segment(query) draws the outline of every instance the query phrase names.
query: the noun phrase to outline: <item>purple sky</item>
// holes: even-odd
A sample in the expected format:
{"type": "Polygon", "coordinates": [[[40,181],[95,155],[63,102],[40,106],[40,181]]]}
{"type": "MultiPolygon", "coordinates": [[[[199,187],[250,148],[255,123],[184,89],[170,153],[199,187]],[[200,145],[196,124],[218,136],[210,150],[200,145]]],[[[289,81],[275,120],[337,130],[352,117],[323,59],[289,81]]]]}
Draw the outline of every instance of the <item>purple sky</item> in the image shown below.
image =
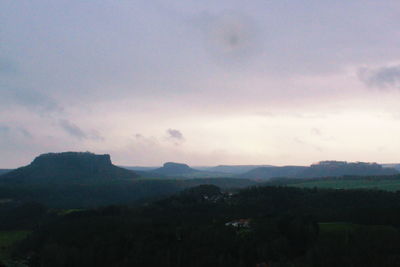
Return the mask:
{"type": "Polygon", "coordinates": [[[57,0],[1,0],[0,5],[0,168],[10,168],[27,164],[40,153],[66,151],[88,151],[111,154],[114,163],[124,165],[159,165],[166,161],[184,162],[193,165],[244,164],[309,164],[316,161],[332,159],[354,161],[400,162],[400,2],[396,0],[358,0],[348,1],[318,0],[221,1],[153,1],[103,0],[97,1],[57,0]]]}

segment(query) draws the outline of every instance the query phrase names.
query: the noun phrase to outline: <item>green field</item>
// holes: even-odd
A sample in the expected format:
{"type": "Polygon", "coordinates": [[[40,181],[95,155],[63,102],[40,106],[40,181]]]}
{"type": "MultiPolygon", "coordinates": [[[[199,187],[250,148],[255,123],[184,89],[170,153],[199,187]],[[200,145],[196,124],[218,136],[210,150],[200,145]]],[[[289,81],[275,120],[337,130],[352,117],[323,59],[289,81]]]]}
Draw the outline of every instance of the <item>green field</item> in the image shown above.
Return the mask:
{"type": "Polygon", "coordinates": [[[30,231],[0,231],[0,261],[4,261],[9,260],[11,251],[13,246],[18,242],[26,238],[30,231]]]}
{"type": "Polygon", "coordinates": [[[383,179],[385,178],[377,179],[330,179],[326,179],[312,180],[306,181],[302,181],[298,183],[292,183],[287,185],[304,188],[313,188],[315,187],[320,188],[343,189],[374,189],[390,191],[396,191],[400,190],[400,179],[383,179]]]}
{"type": "Polygon", "coordinates": [[[58,214],[56,215],[63,216],[76,212],[84,211],[84,209],[61,209],[63,210],[58,210],[56,213],[58,214]]]}

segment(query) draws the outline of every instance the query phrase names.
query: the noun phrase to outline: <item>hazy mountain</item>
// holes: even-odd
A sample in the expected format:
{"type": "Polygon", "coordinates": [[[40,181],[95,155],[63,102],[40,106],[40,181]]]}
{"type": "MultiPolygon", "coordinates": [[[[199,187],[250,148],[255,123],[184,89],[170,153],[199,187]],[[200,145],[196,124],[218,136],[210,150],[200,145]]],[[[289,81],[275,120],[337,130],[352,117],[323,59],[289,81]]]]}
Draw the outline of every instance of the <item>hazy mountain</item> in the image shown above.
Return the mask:
{"type": "Polygon", "coordinates": [[[260,179],[267,179],[277,177],[297,177],[299,173],[300,173],[308,168],[309,167],[299,166],[285,166],[281,167],[262,167],[251,170],[239,176],[243,178],[260,179]]]}
{"type": "MultiPolygon", "coordinates": [[[[155,174],[160,175],[171,177],[190,178],[210,178],[223,177],[227,178],[233,176],[230,174],[218,172],[204,171],[203,171],[189,167],[187,164],[170,162],[167,162],[160,168],[147,172],[148,174],[153,175],[155,174]]],[[[142,176],[146,176],[144,173],[142,176]]]]}
{"type": "Polygon", "coordinates": [[[219,166],[209,167],[197,167],[195,168],[204,171],[214,172],[232,174],[239,174],[244,173],[257,168],[264,167],[274,167],[271,165],[217,165],[219,166]]]}
{"type": "Polygon", "coordinates": [[[194,169],[190,167],[186,164],[180,163],[168,162],[163,165],[164,166],[151,171],[151,172],[160,174],[168,176],[180,176],[191,175],[195,173],[201,172],[201,171],[194,169]]]}
{"type": "Polygon", "coordinates": [[[362,162],[350,163],[342,161],[323,161],[316,164],[314,164],[308,167],[300,166],[269,167],[257,168],[239,176],[243,178],[262,179],[267,179],[275,177],[302,178],[327,177],[354,175],[360,176],[381,175],[393,175],[399,173],[395,168],[387,168],[375,163],[364,163],[362,162]]]}
{"type": "Polygon", "coordinates": [[[160,166],[154,167],[156,166],[150,167],[152,166],[119,166],[119,167],[134,171],[152,171],[158,168],[160,168],[160,166]]]}
{"type": "Polygon", "coordinates": [[[380,165],[376,163],[369,163],[359,162],[351,163],[343,161],[324,161],[314,164],[297,175],[300,177],[305,178],[337,176],[352,175],[362,176],[379,175],[392,175],[400,173],[392,168],[385,168],[380,165]]]}
{"type": "Polygon", "coordinates": [[[109,155],[97,155],[87,152],[65,152],[61,153],[53,153],[43,154],[35,158],[32,163],[27,166],[16,169],[0,176],[0,182],[5,183],[22,183],[26,184],[37,183],[82,183],[91,182],[112,181],[122,179],[133,179],[138,177],[137,173],[113,165],[109,155]]]}
{"type": "Polygon", "coordinates": [[[397,170],[400,171],[400,165],[399,163],[396,163],[392,164],[380,164],[385,168],[392,168],[397,170]]]}
{"type": "Polygon", "coordinates": [[[7,173],[13,170],[11,169],[0,169],[0,175],[7,173]]]}

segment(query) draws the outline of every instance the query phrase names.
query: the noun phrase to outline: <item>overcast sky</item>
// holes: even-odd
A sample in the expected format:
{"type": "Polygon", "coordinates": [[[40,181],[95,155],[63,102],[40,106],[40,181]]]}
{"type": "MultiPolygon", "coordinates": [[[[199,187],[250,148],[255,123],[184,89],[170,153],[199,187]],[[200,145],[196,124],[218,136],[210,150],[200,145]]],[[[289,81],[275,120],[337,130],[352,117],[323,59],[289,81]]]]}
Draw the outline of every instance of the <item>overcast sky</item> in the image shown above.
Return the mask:
{"type": "Polygon", "coordinates": [[[400,7],[399,0],[356,0],[348,1],[326,0],[271,0],[233,1],[101,0],[1,0],[0,5],[0,168],[11,168],[27,164],[37,155],[45,152],[86,151],[111,154],[113,163],[123,165],[159,165],[166,161],[184,162],[193,165],[242,164],[308,164],[322,160],[338,160],[384,162],[400,162],[400,7]]]}

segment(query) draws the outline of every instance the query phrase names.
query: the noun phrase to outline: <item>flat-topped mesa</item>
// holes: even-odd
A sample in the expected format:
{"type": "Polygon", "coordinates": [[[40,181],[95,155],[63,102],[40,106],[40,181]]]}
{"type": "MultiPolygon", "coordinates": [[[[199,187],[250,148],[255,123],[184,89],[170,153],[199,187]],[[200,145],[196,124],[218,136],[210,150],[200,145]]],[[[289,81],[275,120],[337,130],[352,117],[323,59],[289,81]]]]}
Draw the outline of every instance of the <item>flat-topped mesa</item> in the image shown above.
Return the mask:
{"type": "Polygon", "coordinates": [[[69,168],[103,168],[112,166],[110,155],[106,154],[102,155],[98,155],[88,152],[64,152],[60,153],[51,153],[43,154],[35,158],[30,165],[44,167],[49,166],[52,168],[66,167],[69,168]]]}
{"type": "Polygon", "coordinates": [[[63,152],[61,153],[51,153],[43,154],[35,158],[29,166],[22,167],[0,176],[0,182],[7,183],[80,183],[96,182],[126,179],[133,179],[138,177],[137,173],[113,165],[109,155],[98,155],[88,152],[63,152]]]}
{"type": "Polygon", "coordinates": [[[163,164],[163,168],[167,169],[184,170],[191,170],[191,168],[186,164],[180,163],[168,162],[163,164]]]}
{"type": "Polygon", "coordinates": [[[180,163],[168,162],[164,164],[163,167],[156,169],[152,172],[166,175],[178,175],[187,174],[195,172],[199,172],[196,170],[191,168],[186,164],[180,163]]]}

